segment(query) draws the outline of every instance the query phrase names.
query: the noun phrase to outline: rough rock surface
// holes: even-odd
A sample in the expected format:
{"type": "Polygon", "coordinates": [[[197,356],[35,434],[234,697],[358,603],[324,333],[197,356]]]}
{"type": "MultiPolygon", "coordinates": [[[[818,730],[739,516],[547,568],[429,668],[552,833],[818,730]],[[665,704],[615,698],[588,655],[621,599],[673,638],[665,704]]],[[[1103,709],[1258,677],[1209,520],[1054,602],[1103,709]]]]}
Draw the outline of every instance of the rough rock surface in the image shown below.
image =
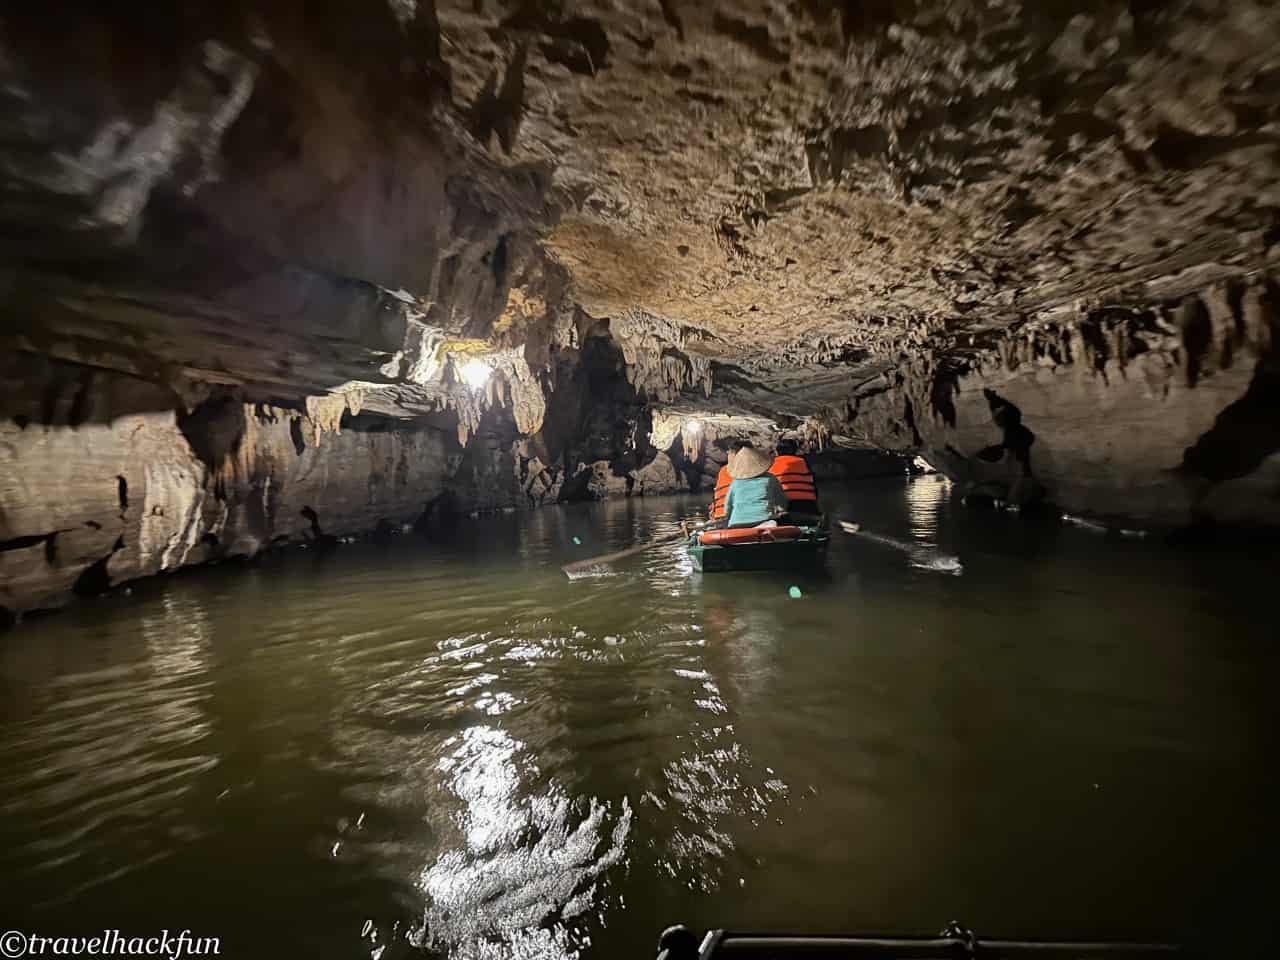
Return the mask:
{"type": "Polygon", "coordinates": [[[462,0],[316,5],[293,0],[86,5],[56,2],[0,12],[0,432],[0,605],[16,611],[127,578],[315,532],[298,511],[313,510],[324,536],[411,520],[423,511],[523,507],[560,499],[705,488],[735,434],[771,441],[785,427],[814,441],[924,453],[970,492],[1158,523],[1277,523],[1275,279],[1280,269],[1280,6],[1262,0],[821,2],[817,0],[462,0]]]}
{"type": "Polygon", "coordinates": [[[641,496],[670,494],[689,487],[682,479],[670,457],[666,452],[660,452],[647,465],[636,472],[634,479],[633,492],[641,496]]]}
{"type": "Polygon", "coordinates": [[[189,415],[157,408],[157,387],[134,378],[100,373],[88,385],[73,381],[49,397],[56,412],[43,423],[32,409],[0,424],[0,442],[5,469],[0,472],[1,533],[5,538],[0,556],[0,606],[13,611],[57,604],[70,593],[96,593],[112,583],[173,570],[183,565],[251,555],[280,542],[308,542],[323,549],[341,537],[381,528],[395,531],[422,518],[447,485],[451,434],[421,424],[389,429],[349,429],[312,436],[298,412],[245,403],[226,395],[208,400],[189,415]]]}
{"type": "Polygon", "coordinates": [[[1209,522],[1232,526],[1280,525],[1280,295],[1272,283],[1217,283],[1193,294],[1173,296],[1151,309],[1100,307],[1081,313],[1051,315],[1003,336],[993,351],[925,357],[861,384],[835,418],[846,435],[892,449],[922,452],[930,462],[960,481],[962,491],[1017,503],[1045,499],[1076,512],[1170,527],[1209,522]]]}
{"type": "Polygon", "coordinates": [[[502,3],[441,0],[437,6],[457,98],[482,101],[499,62],[524,66],[519,137],[493,146],[515,159],[554,165],[553,185],[564,210],[546,245],[572,273],[576,300],[595,315],[663,317],[681,331],[677,344],[716,361],[743,366],[755,382],[788,386],[781,402],[804,414],[817,383],[796,391],[796,368],[830,363],[886,366],[939,331],[998,328],[1016,318],[1136,281],[1210,262],[1226,270],[1257,266],[1277,240],[1277,43],[1280,9],[1265,2],[1190,0],[1167,4],[1002,2],[918,0],[907,3],[646,2],[502,3]]]}

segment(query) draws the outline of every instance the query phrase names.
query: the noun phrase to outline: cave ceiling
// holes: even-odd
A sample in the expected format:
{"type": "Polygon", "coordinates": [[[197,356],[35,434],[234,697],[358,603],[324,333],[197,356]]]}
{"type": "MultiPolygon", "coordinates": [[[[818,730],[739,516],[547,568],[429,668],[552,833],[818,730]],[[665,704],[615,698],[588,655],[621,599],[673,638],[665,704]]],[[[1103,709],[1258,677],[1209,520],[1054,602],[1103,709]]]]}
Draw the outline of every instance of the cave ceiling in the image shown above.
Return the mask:
{"type": "Polygon", "coordinates": [[[1076,303],[1141,296],[1148,281],[1187,269],[1256,267],[1272,252],[1280,219],[1280,4],[1246,2],[1070,3],[1007,0],[658,2],[497,3],[493,0],[438,0],[442,55],[451,69],[453,96],[480,116],[519,93],[520,112],[476,131],[498,158],[548,165],[561,216],[545,237],[545,249],[570,272],[574,299],[595,316],[642,313],[668,319],[682,330],[680,349],[714,359],[723,396],[758,387],[756,399],[798,412],[837,397],[857,378],[882,370],[916,348],[959,350],[1027,317],[1076,303]]]}
{"type": "Polygon", "coordinates": [[[0,19],[4,251],[7,348],[164,380],[188,400],[218,384],[281,403],[341,389],[371,411],[412,417],[461,403],[462,387],[440,381],[441,344],[488,343],[523,423],[536,428],[553,352],[606,328],[619,343],[632,378],[659,401],[695,408],[804,415],[844,399],[855,384],[925,353],[962,361],[1020,323],[1057,311],[1152,300],[1176,276],[1205,279],[1269,267],[1280,249],[1280,4],[1250,0],[1079,2],[996,0],[502,0],[405,0],[368,5],[239,0],[223,5],[177,4],[160,17],[142,5],[4,12],[0,19]]]}

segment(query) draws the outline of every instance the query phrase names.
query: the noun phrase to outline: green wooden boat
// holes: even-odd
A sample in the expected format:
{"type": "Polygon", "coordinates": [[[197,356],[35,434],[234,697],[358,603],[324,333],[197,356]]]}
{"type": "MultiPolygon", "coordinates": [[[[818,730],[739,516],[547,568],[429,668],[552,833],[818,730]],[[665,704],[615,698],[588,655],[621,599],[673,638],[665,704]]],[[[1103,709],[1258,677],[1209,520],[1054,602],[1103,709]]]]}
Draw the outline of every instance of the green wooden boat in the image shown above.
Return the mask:
{"type": "Polygon", "coordinates": [[[705,572],[731,572],[735,571],[811,569],[824,563],[829,540],[829,532],[824,523],[813,526],[800,526],[800,536],[793,539],[765,542],[721,544],[702,544],[696,534],[688,539],[688,552],[695,570],[705,572]]]}

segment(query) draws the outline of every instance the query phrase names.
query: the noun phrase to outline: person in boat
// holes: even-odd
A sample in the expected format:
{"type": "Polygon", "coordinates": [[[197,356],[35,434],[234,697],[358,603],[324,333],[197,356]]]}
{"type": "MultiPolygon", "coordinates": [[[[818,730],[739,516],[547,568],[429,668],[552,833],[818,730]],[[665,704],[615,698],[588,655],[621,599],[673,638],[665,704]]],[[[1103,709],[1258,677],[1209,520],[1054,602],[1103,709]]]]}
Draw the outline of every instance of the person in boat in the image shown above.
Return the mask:
{"type": "Polygon", "coordinates": [[[768,471],[778,479],[787,500],[787,513],[797,520],[812,520],[820,515],[815,479],[804,457],[800,455],[798,443],[793,439],[785,438],[780,440],[777,447],[778,453],[768,471]]]}
{"type": "Polygon", "coordinates": [[[773,461],[771,457],[755,448],[749,443],[744,443],[737,453],[731,456],[727,468],[732,481],[725,500],[726,526],[730,528],[752,527],[777,524],[777,518],[786,513],[787,500],[778,478],[768,472],[773,461]]]}
{"type": "MultiPolygon", "coordinates": [[[[728,462],[720,468],[717,476],[713,501],[709,511],[709,519],[716,525],[721,525],[726,515],[725,503],[732,480],[729,471],[728,462]]],[[[729,450],[729,460],[742,448],[742,441],[736,440],[731,443],[729,450]]]]}

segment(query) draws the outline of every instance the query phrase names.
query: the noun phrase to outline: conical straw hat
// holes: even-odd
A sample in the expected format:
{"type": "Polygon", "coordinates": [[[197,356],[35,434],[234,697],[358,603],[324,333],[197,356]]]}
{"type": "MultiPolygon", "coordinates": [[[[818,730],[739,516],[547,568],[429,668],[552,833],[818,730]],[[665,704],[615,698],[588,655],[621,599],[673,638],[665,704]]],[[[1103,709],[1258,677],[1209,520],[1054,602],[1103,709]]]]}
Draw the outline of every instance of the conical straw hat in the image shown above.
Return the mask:
{"type": "Polygon", "coordinates": [[[728,470],[730,477],[736,480],[755,478],[767,473],[773,463],[773,458],[751,447],[744,447],[730,457],[728,463],[728,470]]]}

